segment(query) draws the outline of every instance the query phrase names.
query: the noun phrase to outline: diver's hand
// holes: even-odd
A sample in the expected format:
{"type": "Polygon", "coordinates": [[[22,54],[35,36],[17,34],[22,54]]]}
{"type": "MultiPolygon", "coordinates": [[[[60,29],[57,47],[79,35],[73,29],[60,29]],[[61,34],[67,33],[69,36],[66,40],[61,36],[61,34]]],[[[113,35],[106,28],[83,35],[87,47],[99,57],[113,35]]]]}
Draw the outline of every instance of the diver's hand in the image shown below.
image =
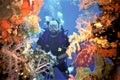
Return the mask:
{"type": "Polygon", "coordinates": [[[67,57],[68,56],[65,52],[64,54],[58,56],[57,59],[60,60],[67,57]]]}
{"type": "Polygon", "coordinates": [[[53,65],[57,65],[58,64],[57,59],[57,57],[53,55],[51,51],[50,51],[46,54],[50,55],[51,62],[53,65]]]}
{"type": "Polygon", "coordinates": [[[53,55],[51,51],[50,50],[47,54],[51,55],[50,56],[53,60],[57,60],[57,57],[53,55]]]}

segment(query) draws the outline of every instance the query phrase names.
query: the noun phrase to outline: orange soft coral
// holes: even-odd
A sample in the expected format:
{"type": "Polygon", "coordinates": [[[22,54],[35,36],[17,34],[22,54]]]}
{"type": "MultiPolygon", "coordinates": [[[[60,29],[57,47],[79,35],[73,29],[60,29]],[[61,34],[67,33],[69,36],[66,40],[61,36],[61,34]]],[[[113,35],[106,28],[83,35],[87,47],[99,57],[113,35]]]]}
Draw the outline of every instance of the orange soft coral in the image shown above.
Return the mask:
{"type": "Polygon", "coordinates": [[[23,23],[23,17],[21,16],[12,16],[10,20],[12,23],[13,24],[14,24],[18,25],[23,23]]]}
{"type": "Polygon", "coordinates": [[[94,60],[93,56],[96,52],[96,45],[91,42],[84,42],[80,45],[84,48],[83,49],[79,51],[75,58],[73,62],[73,65],[76,67],[81,67],[82,66],[87,67],[94,62],[94,60]]]}
{"type": "Polygon", "coordinates": [[[41,6],[42,8],[43,2],[42,0],[34,0],[34,4],[33,7],[34,5],[34,10],[36,14],[38,14],[40,10],[41,6]]]}
{"type": "Polygon", "coordinates": [[[24,37],[14,36],[13,38],[16,43],[19,43],[23,38],[24,37]]]}
{"type": "Polygon", "coordinates": [[[120,38],[120,31],[118,32],[117,33],[118,38],[120,38]]]}
{"type": "Polygon", "coordinates": [[[23,0],[23,4],[21,6],[21,10],[22,16],[27,16],[30,12],[34,14],[38,14],[40,10],[41,6],[42,8],[43,2],[42,0],[31,0],[33,1],[29,0],[23,0]]]}
{"type": "Polygon", "coordinates": [[[11,35],[5,30],[3,30],[1,36],[0,35],[0,40],[3,40],[1,41],[0,42],[1,43],[8,42],[12,42],[13,40],[11,35]]]}
{"type": "Polygon", "coordinates": [[[30,12],[32,8],[30,7],[29,2],[28,0],[23,0],[23,4],[21,6],[21,10],[22,16],[27,16],[30,12]]]}
{"type": "Polygon", "coordinates": [[[0,20],[0,28],[7,29],[11,27],[10,22],[9,24],[8,20],[0,20]]]}
{"type": "Polygon", "coordinates": [[[112,57],[116,56],[117,53],[116,48],[106,49],[99,48],[98,51],[98,53],[104,57],[112,57]]]}

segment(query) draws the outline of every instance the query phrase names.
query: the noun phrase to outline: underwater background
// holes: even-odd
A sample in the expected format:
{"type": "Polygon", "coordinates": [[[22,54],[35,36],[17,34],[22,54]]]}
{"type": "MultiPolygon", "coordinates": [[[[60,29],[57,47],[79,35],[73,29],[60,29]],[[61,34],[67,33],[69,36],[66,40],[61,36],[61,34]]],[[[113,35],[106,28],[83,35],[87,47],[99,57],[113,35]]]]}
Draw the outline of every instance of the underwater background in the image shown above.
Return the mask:
{"type": "MultiPolygon", "coordinates": [[[[82,21],[83,18],[87,20],[88,18],[89,17],[95,15],[97,12],[97,16],[99,16],[102,11],[100,11],[97,4],[90,7],[88,11],[87,9],[88,14],[85,13],[87,12],[83,9],[81,9],[79,8],[80,0],[72,0],[74,1],[70,0],[53,0],[47,1],[49,0],[44,0],[44,4],[41,9],[39,16],[40,16],[42,20],[41,19],[40,25],[41,27],[46,25],[44,25],[45,21],[45,17],[48,16],[52,17],[53,18],[59,20],[60,18],[63,22],[63,28],[66,30],[68,30],[68,36],[73,34],[73,32],[78,33],[79,33],[77,27],[76,29],[77,23],[78,22],[76,22],[78,18],[81,18],[82,21]],[[81,15],[83,16],[80,16],[81,15]]],[[[63,75],[61,78],[60,74],[62,73],[56,71],[55,74],[58,75],[60,75],[56,77],[56,80],[62,79],[60,80],[66,80],[63,75]]],[[[68,66],[70,66],[71,62],[72,63],[75,56],[76,55],[71,56],[73,57],[72,61],[71,59],[67,61],[68,66]]],[[[95,63],[91,65],[90,66],[91,70],[94,70],[95,63]]],[[[72,67],[68,69],[72,72],[71,70],[73,70],[73,68],[74,67],[72,67]]],[[[94,22],[94,18],[90,21],[93,22],[94,22]]],[[[73,75],[75,75],[74,71],[73,71],[73,75]]]]}
{"type": "MultiPolygon", "coordinates": [[[[120,0],[1,0],[0,3],[0,80],[105,80],[109,79],[110,80],[114,80],[112,77],[115,66],[118,65],[120,54],[119,56],[120,50],[120,22],[119,24],[120,18],[120,0]],[[56,57],[52,53],[51,51],[47,52],[43,49],[38,44],[39,39],[48,27],[48,21],[52,20],[53,19],[58,20],[59,25],[63,26],[64,31],[68,38],[69,45],[66,49],[65,53],[67,57],[65,61],[67,65],[69,73],[67,75],[62,72],[56,67],[57,63],[56,57]]],[[[61,48],[58,48],[58,52],[62,50],[61,48]]],[[[53,39],[51,43],[57,41],[53,39]]],[[[51,48],[56,45],[52,45],[51,48]]],[[[45,46],[44,44],[41,46],[45,46]]]]}

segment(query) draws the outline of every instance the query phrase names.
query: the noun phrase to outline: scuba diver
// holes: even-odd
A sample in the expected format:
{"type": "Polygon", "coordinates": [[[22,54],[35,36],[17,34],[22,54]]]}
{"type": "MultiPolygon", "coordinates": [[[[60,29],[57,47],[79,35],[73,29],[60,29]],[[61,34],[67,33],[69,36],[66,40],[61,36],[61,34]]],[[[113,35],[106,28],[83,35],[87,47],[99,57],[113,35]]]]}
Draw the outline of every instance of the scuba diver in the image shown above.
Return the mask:
{"type": "Polygon", "coordinates": [[[47,28],[43,29],[45,30],[41,36],[39,38],[37,44],[40,45],[41,49],[46,51],[47,52],[51,51],[52,55],[53,55],[55,56],[57,60],[57,64],[54,66],[56,67],[62,72],[65,78],[68,78],[68,73],[69,75],[67,64],[65,60],[66,60],[67,56],[66,52],[65,54],[67,48],[69,44],[67,35],[66,35],[64,30],[62,26],[60,25],[59,21],[58,21],[54,19],[49,20],[51,21],[47,21],[47,28]]]}

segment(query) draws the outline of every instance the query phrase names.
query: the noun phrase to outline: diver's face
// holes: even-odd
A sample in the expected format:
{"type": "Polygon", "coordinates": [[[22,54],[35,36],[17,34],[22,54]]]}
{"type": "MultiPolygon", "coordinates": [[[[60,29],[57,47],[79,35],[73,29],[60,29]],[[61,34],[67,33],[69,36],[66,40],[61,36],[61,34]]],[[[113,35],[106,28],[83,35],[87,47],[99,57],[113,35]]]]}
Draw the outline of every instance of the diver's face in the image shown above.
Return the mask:
{"type": "Polygon", "coordinates": [[[59,29],[58,23],[55,21],[50,21],[49,30],[50,32],[54,33],[58,31],[59,29]]]}

